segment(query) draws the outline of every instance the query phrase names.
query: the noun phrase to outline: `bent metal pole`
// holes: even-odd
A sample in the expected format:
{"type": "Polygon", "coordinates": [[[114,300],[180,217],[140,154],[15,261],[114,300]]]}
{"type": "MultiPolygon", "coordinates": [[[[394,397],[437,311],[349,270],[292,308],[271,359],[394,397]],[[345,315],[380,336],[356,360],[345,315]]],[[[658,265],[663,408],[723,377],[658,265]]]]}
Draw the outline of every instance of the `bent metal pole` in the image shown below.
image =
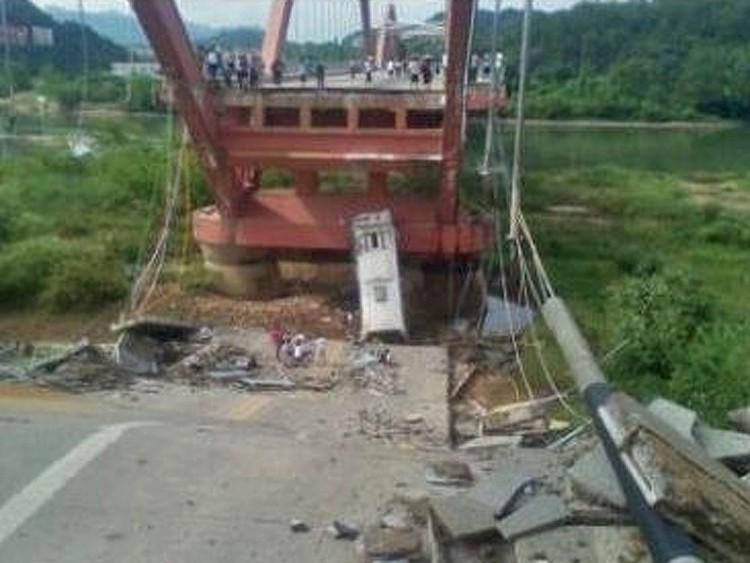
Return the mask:
{"type": "Polygon", "coordinates": [[[550,297],[542,307],[542,316],[559,344],[579,389],[584,398],[600,440],[626,497],[629,509],[644,535],[655,563],[697,563],[701,562],[691,538],[684,532],[668,521],[647,502],[635,479],[624,462],[612,436],[604,422],[612,418],[607,412],[609,400],[612,390],[563,300],[557,297],[550,297]]]}

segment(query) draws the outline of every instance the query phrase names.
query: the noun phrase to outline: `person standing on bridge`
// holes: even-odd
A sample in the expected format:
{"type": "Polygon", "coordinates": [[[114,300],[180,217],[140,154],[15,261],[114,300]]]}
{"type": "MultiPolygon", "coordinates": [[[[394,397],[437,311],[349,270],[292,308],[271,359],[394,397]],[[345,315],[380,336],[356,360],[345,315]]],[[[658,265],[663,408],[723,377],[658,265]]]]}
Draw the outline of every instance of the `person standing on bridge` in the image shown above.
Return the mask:
{"type": "Polygon", "coordinates": [[[408,68],[410,79],[410,83],[413,88],[417,88],[419,84],[420,66],[418,61],[416,58],[412,58],[408,64],[408,68]]]}
{"type": "Polygon", "coordinates": [[[284,68],[284,63],[279,59],[273,62],[271,70],[274,84],[278,86],[282,84],[284,68]]]}
{"type": "Polygon", "coordinates": [[[372,59],[372,57],[368,57],[364,62],[364,66],[365,80],[367,84],[372,82],[374,66],[372,59]]]}
{"type": "Polygon", "coordinates": [[[317,82],[317,89],[325,89],[325,77],[326,69],[323,63],[320,60],[315,67],[315,71],[317,82]]]}
{"type": "Polygon", "coordinates": [[[300,62],[298,66],[299,81],[303,87],[306,85],[307,79],[307,66],[304,62],[300,62]]]}

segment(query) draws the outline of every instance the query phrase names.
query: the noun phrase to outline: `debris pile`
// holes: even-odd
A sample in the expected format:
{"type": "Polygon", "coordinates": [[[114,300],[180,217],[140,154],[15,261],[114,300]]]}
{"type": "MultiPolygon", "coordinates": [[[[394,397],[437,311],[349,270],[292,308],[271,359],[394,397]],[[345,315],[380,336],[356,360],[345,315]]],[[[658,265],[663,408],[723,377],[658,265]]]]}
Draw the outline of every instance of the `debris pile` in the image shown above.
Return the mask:
{"type": "Polygon", "coordinates": [[[329,377],[323,381],[305,372],[290,372],[274,360],[264,367],[256,352],[223,341],[206,328],[153,318],[147,318],[127,322],[112,329],[119,335],[114,345],[94,345],[85,339],[71,346],[34,346],[17,343],[3,344],[0,348],[0,379],[31,382],[76,392],[82,392],[128,388],[136,381],[161,380],[197,386],[228,386],[243,390],[288,390],[300,388],[330,388],[333,379],[329,377]]]}
{"type": "MultiPolygon", "coordinates": [[[[458,458],[430,462],[425,469],[425,481],[429,488],[419,510],[397,503],[380,514],[376,526],[364,529],[364,547],[368,560],[451,561],[477,561],[514,560],[520,563],[548,561],[652,561],[645,541],[629,512],[626,496],[598,439],[587,427],[558,448],[518,447],[517,443],[504,443],[495,436],[479,438],[473,448],[460,448],[458,458]],[[379,549],[387,537],[394,550],[379,549]]],[[[701,422],[692,410],[660,398],[649,405],[648,412],[664,423],[675,442],[683,439],[697,449],[692,453],[720,461],[723,465],[704,463],[705,476],[691,474],[678,464],[671,472],[660,466],[660,483],[652,467],[641,468],[650,477],[655,509],[684,528],[697,540],[707,560],[743,561],[750,550],[750,487],[738,477],[747,474],[750,461],[750,434],[717,429],[701,422]]],[[[730,419],[743,429],[746,410],[732,412],[730,419]]],[[[635,458],[633,463],[643,463],[643,458],[635,458]]],[[[653,459],[658,462],[658,446],[653,459]]]]}
{"type": "Polygon", "coordinates": [[[393,443],[407,443],[418,442],[424,445],[442,445],[443,441],[438,431],[428,423],[425,418],[417,413],[398,415],[395,410],[386,402],[378,401],[360,408],[358,412],[358,432],[373,439],[383,440],[393,443]]]}
{"type": "Polygon", "coordinates": [[[132,373],[114,364],[104,348],[92,345],[86,338],[68,347],[56,345],[34,345],[17,343],[3,346],[0,361],[0,379],[10,379],[16,381],[32,381],[39,384],[72,392],[84,392],[98,390],[110,390],[128,387],[132,382],[134,377],[132,373]]]}
{"type": "Polygon", "coordinates": [[[347,364],[344,375],[346,379],[353,381],[356,387],[360,389],[366,389],[384,395],[395,395],[404,394],[405,390],[399,374],[398,366],[394,361],[390,349],[378,346],[379,347],[363,347],[355,348],[347,364]]]}
{"type": "Polygon", "coordinates": [[[570,429],[570,422],[550,416],[562,398],[555,394],[533,399],[524,399],[528,394],[523,383],[515,359],[515,349],[512,342],[500,341],[491,346],[480,343],[462,347],[456,346],[453,351],[454,370],[449,395],[453,420],[454,443],[471,449],[476,439],[481,444],[496,438],[495,443],[506,445],[545,446],[553,442],[570,429]]]}

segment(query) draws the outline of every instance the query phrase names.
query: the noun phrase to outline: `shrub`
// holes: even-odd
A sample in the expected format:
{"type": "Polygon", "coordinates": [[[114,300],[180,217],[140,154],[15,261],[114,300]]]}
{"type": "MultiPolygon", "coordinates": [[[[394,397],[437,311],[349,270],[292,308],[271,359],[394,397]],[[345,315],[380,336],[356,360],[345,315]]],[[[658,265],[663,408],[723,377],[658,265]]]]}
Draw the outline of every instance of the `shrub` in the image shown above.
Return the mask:
{"type": "Polygon", "coordinates": [[[8,245],[0,256],[0,305],[7,308],[24,306],[34,302],[44,289],[46,280],[58,264],[65,262],[68,254],[68,249],[64,243],[55,237],[40,237],[8,245]]]}
{"type": "Polygon", "coordinates": [[[733,323],[716,323],[701,330],[694,345],[684,350],[678,361],[677,368],[668,386],[668,390],[673,399],[684,405],[696,410],[708,421],[715,424],[726,423],[726,414],[729,410],[750,405],[750,370],[747,358],[743,356],[743,350],[750,338],[750,328],[747,324],[733,323]]]}
{"type": "Polygon", "coordinates": [[[640,395],[653,390],[661,391],[662,384],[658,380],[668,381],[675,371],[679,357],[694,340],[701,329],[713,319],[713,303],[697,282],[689,276],[679,273],[665,273],[630,279],[613,291],[610,300],[615,318],[615,342],[628,342],[624,349],[616,356],[612,372],[615,380],[640,395]]]}
{"type": "Polygon", "coordinates": [[[58,313],[73,310],[88,311],[125,297],[127,290],[127,281],[122,267],[101,249],[88,249],[75,254],[56,266],[46,282],[46,286],[41,296],[42,304],[58,313]]]}

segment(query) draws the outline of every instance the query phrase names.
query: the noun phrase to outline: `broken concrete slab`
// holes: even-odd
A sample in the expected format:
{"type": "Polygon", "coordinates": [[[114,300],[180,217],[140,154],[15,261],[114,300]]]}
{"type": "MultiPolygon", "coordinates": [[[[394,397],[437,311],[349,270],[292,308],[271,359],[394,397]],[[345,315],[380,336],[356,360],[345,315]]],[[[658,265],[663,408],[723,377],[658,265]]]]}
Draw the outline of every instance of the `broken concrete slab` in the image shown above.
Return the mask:
{"type": "Polygon", "coordinates": [[[735,426],[739,431],[750,434],[750,406],[738,409],[736,409],[728,413],[728,418],[735,426]]]}
{"type": "Polygon", "coordinates": [[[605,407],[613,428],[617,429],[616,442],[622,453],[631,459],[633,469],[644,482],[650,485],[646,497],[649,503],[704,544],[729,560],[745,561],[750,550],[750,489],[734,474],[719,462],[710,458],[698,444],[692,443],[637,402],[623,393],[616,392],[611,395],[605,407]]]}
{"type": "Polygon", "coordinates": [[[422,552],[422,533],[414,529],[403,529],[385,528],[378,526],[372,526],[365,529],[363,536],[363,542],[366,555],[372,558],[385,560],[408,559],[421,556],[422,552]]]}
{"type": "Polygon", "coordinates": [[[750,471],[750,435],[738,432],[716,429],[703,424],[697,424],[694,431],[697,442],[702,446],[710,457],[721,461],[736,473],[741,475],[750,471]]]}
{"type": "Polygon", "coordinates": [[[294,519],[290,521],[290,530],[295,533],[305,533],[310,531],[309,526],[303,521],[298,519],[294,519]]]}
{"type": "Polygon", "coordinates": [[[637,527],[564,526],[555,529],[519,538],[514,544],[514,555],[517,563],[537,563],[541,561],[556,562],[600,563],[607,561],[627,561],[633,563],[647,563],[651,561],[647,548],[637,527]]]}
{"type": "Polygon", "coordinates": [[[260,378],[250,378],[247,377],[237,380],[237,383],[244,388],[250,390],[292,390],[296,388],[295,382],[287,378],[276,378],[272,379],[260,378]]]}
{"type": "Polygon", "coordinates": [[[472,451],[501,449],[508,448],[514,448],[519,446],[523,440],[523,436],[519,435],[493,435],[489,436],[484,436],[473,439],[464,443],[459,446],[460,450],[472,451]]]}
{"type": "Polygon", "coordinates": [[[352,541],[356,540],[359,536],[360,532],[359,526],[351,522],[340,520],[335,520],[332,524],[329,529],[333,537],[337,539],[352,541]]]}
{"type": "Polygon", "coordinates": [[[599,504],[603,504],[620,509],[627,509],[627,503],[622,488],[606,455],[603,447],[600,443],[592,450],[578,459],[576,463],[567,470],[567,477],[574,492],[586,500],[599,504]]]}
{"type": "Polygon", "coordinates": [[[469,486],[473,481],[473,476],[468,464],[457,460],[444,460],[428,464],[425,476],[428,483],[444,486],[469,486]]]}
{"type": "Polygon", "coordinates": [[[153,376],[159,374],[159,365],[157,359],[158,351],[156,342],[149,337],[138,335],[128,331],[122,332],[116,343],[114,349],[114,359],[118,366],[126,370],[139,375],[146,375],[153,376]]]}
{"type": "Polygon", "coordinates": [[[682,436],[689,441],[694,442],[695,440],[693,433],[694,428],[697,421],[697,413],[694,411],[669,400],[662,398],[657,398],[650,403],[647,408],[654,414],[664,422],[670,426],[682,436]]]}
{"type": "Polygon", "coordinates": [[[525,327],[532,323],[534,319],[534,313],[531,309],[500,298],[492,296],[488,296],[486,303],[486,311],[482,320],[481,331],[482,338],[493,338],[504,337],[517,334],[523,331],[525,327]]]}
{"type": "Polygon", "coordinates": [[[514,504],[521,494],[533,488],[537,478],[524,473],[508,472],[495,472],[488,476],[467,492],[467,496],[489,507],[495,518],[501,518],[507,515],[513,508],[514,504]]]}
{"type": "Polygon", "coordinates": [[[476,539],[496,535],[495,521],[491,507],[464,494],[449,497],[435,498],[431,499],[431,514],[436,524],[452,539],[476,539]]]}
{"type": "Polygon", "coordinates": [[[128,320],[112,327],[112,331],[116,333],[124,333],[126,332],[140,336],[145,336],[162,342],[171,341],[203,340],[211,338],[211,331],[205,327],[198,326],[178,321],[154,317],[141,317],[128,320]]]}
{"type": "Polygon", "coordinates": [[[566,505],[557,495],[547,494],[541,494],[533,497],[526,503],[501,520],[497,521],[497,529],[506,540],[513,540],[521,536],[545,529],[562,523],[569,517],[570,512],[566,505]]]}

